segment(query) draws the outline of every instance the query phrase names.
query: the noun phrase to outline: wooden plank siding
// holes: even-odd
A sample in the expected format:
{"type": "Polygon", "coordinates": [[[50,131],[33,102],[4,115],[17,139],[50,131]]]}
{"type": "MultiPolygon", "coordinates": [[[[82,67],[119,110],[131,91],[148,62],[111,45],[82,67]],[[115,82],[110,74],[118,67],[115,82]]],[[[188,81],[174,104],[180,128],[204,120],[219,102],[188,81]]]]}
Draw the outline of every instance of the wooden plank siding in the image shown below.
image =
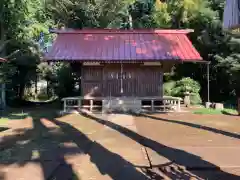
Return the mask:
{"type": "Polygon", "coordinates": [[[103,78],[103,74],[102,67],[100,66],[86,66],[82,68],[82,80],[81,78],[82,94],[84,96],[102,96],[103,86],[102,80],[103,78]]]}
{"type": "Polygon", "coordinates": [[[159,96],[162,97],[163,95],[162,87],[163,81],[163,74],[161,68],[156,66],[143,66],[139,64],[123,64],[123,81],[122,79],[123,94],[121,94],[121,64],[107,64],[103,66],[84,66],[82,72],[82,88],[83,96],[98,97],[104,97],[111,96],[118,97],[122,96],[131,97],[159,96]]]}

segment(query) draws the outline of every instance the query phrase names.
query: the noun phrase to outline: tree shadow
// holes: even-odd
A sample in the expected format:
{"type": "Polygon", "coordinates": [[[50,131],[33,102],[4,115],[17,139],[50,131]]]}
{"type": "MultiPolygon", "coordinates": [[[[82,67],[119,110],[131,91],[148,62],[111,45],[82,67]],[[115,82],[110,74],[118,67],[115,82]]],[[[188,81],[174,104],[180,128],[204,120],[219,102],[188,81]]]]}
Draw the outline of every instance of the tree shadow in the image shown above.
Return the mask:
{"type": "Polygon", "coordinates": [[[4,180],[5,178],[5,174],[0,172],[0,180],[4,180]]]}
{"type": "MultiPolygon", "coordinates": [[[[40,167],[42,172],[42,179],[46,180],[49,179],[57,179],[55,180],[70,179],[74,173],[71,165],[66,162],[62,153],[63,149],[69,153],[73,153],[71,149],[65,149],[65,147],[61,149],[60,145],[61,141],[55,141],[55,139],[61,140],[65,141],[65,140],[61,133],[57,128],[51,127],[46,127],[41,120],[42,114],[38,115],[29,111],[29,115],[32,119],[32,126],[30,129],[29,127],[14,129],[13,134],[1,137],[0,150],[1,154],[0,158],[1,160],[0,165],[1,167],[6,166],[16,165],[20,168],[27,165],[30,166],[29,176],[24,178],[31,178],[31,170],[36,171],[36,165],[40,167]]],[[[14,178],[20,178],[21,174],[20,172],[17,172],[14,178]]],[[[47,114],[43,117],[49,116],[47,114]]]]}
{"type": "MultiPolygon", "coordinates": [[[[183,150],[172,148],[150,139],[130,130],[126,128],[109,121],[104,120],[100,118],[94,116],[87,113],[83,113],[83,115],[99,123],[109,127],[132,139],[145,147],[150,149],[154,151],[161,156],[165,157],[166,158],[178,166],[182,166],[184,167],[191,173],[198,177],[205,179],[226,179],[230,180],[235,179],[239,179],[240,177],[223,171],[217,166],[205,160],[200,157],[190,153],[183,150]],[[206,170],[210,170],[218,172],[217,176],[213,176],[210,174],[206,173],[206,170]]],[[[177,179],[176,172],[176,171],[170,169],[168,172],[172,177],[173,175],[172,179],[177,179]]],[[[162,164],[157,167],[161,170],[163,169],[162,164]]],[[[184,173],[180,173],[181,175],[184,173]]],[[[183,172],[186,173],[188,172],[183,172]]]]}
{"type": "MultiPolygon", "coordinates": [[[[0,154],[0,167],[14,165],[21,167],[31,164],[38,164],[42,171],[44,180],[54,179],[57,180],[62,180],[77,179],[75,175],[71,164],[68,163],[65,158],[68,155],[87,155],[90,157],[90,161],[97,167],[102,175],[107,175],[116,180],[129,179],[136,179],[143,180],[148,179],[148,177],[136,169],[134,165],[117,154],[110,151],[97,142],[91,140],[83,133],[70,124],[56,119],[58,117],[54,114],[49,113],[47,111],[39,113],[37,111],[27,112],[32,119],[33,128],[24,128],[16,129],[14,134],[2,137],[0,144],[0,153],[9,152],[11,157],[6,159],[2,159],[0,154]],[[65,143],[73,143],[77,146],[64,146],[65,143]]],[[[31,169],[27,178],[31,179],[31,169]]],[[[16,172],[16,179],[19,178],[16,172]]],[[[4,179],[3,175],[1,178],[4,179]]]]}
{"type": "Polygon", "coordinates": [[[97,142],[90,140],[87,136],[77,129],[71,125],[65,122],[60,121],[55,119],[50,120],[64,130],[63,131],[67,133],[70,139],[81,149],[84,154],[88,154],[90,157],[91,162],[93,162],[97,167],[103,176],[104,175],[109,175],[112,179],[116,180],[129,179],[129,178],[134,179],[148,179],[145,175],[141,173],[136,170],[133,164],[132,164],[128,161],[124,159],[119,155],[108,150],[100,144],[97,142]]]}
{"type": "Polygon", "coordinates": [[[223,113],[221,114],[232,116],[238,116],[240,115],[230,113],[225,110],[220,111],[223,113]]]}
{"type": "Polygon", "coordinates": [[[8,130],[10,128],[4,127],[0,127],[0,132],[8,130]]]}
{"type": "Polygon", "coordinates": [[[171,123],[178,124],[190,127],[199,129],[209,131],[214,133],[219,134],[230,137],[238,139],[240,139],[240,135],[235,133],[233,133],[226,131],[218,129],[217,129],[210,127],[202,125],[200,125],[192,123],[181,121],[167,119],[151,116],[146,114],[142,114],[139,116],[141,116],[155,120],[157,120],[166,122],[171,123]]]}

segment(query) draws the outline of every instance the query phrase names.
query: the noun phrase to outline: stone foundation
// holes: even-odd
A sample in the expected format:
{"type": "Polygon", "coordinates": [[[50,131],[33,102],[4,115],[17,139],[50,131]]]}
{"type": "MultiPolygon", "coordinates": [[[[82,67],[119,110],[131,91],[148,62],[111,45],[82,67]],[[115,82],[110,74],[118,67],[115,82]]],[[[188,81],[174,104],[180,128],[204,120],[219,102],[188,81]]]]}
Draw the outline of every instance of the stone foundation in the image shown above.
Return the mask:
{"type": "Polygon", "coordinates": [[[128,112],[132,112],[137,113],[141,111],[141,100],[139,100],[128,98],[118,98],[114,99],[109,99],[103,100],[103,112],[113,111],[128,112]]]}

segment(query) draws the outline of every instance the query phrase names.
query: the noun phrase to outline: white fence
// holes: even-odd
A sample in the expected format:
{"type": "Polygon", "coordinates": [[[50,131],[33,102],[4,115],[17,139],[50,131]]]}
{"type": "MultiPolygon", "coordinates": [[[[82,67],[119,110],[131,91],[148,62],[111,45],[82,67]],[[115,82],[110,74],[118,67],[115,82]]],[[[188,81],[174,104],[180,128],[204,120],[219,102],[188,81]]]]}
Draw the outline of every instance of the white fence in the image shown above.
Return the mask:
{"type": "Polygon", "coordinates": [[[90,111],[113,111],[117,110],[122,111],[128,111],[137,112],[141,111],[162,112],[169,112],[174,111],[178,112],[181,111],[180,102],[181,104],[181,98],[169,97],[114,97],[96,97],[92,98],[88,97],[68,97],[62,99],[63,103],[63,110],[64,112],[68,112],[74,110],[87,109],[90,111]]]}

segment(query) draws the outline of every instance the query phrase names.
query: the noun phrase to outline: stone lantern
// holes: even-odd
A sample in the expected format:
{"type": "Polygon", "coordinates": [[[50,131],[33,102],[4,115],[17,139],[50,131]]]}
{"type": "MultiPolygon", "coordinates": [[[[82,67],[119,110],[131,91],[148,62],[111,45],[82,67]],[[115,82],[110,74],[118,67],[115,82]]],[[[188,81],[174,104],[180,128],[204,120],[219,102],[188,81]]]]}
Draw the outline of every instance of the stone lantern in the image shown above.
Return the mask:
{"type": "Polygon", "coordinates": [[[190,99],[190,92],[186,91],[184,94],[184,105],[187,107],[189,107],[191,102],[190,99]]]}
{"type": "Polygon", "coordinates": [[[184,94],[184,105],[187,107],[189,107],[191,103],[190,97],[191,93],[190,94],[191,88],[192,87],[186,86],[185,85],[184,91],[185,89],[184,94]]]}

